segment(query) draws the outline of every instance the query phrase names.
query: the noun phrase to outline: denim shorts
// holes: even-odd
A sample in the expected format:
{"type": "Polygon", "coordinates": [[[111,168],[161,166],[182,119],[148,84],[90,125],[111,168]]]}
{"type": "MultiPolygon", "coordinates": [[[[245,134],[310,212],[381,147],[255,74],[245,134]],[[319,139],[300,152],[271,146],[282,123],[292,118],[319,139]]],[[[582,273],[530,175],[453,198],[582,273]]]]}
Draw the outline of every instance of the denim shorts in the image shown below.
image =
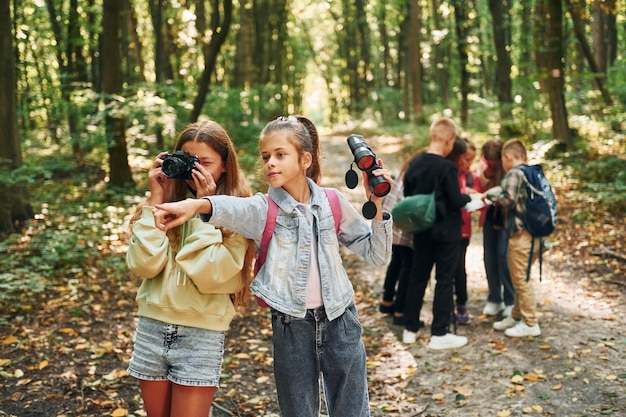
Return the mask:
{"type": "Polygon", "coordinates": [[[151,381],[159,381],[168,380],[179,385],[194,386],[205,386],[218,387],[224,353],[224,332],[196,328],[179,325],[168,324],[160,321],[144,317],[139,317],[133,353],[128,369],[130,375],[139,379],[151,381]]]}

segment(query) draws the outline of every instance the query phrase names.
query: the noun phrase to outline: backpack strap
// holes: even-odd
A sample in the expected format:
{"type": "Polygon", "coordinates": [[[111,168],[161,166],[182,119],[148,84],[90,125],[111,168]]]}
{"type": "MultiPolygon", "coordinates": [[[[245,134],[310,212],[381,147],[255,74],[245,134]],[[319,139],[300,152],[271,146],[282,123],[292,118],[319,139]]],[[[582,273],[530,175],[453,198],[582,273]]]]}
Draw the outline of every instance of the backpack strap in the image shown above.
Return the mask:
{"type": "Polygon", "coordinates": [[[265,262],[267,254],[267,249],[269,245],[269,241],[271,240],[276,224],[276,220],[278,212],[278,206],[274,200],[267,194],[266,195],[268,202],[268,211],[265,225],[260,244],[259,254],[256,260],[255,265],[254,272],[256,276],[261,267],[265,262]]]}
{"type": "Polygon", "coordinates": [[[339,234],[342,215],[341,208],[338,196],[336,189],[328,188],[324,188],[324,190],[328,199],[331,209],[333,215],[336,234],[339,234]]]}
{"type": "MultiPolygon", "coordinates": [[[[267,193],[266,195],[268,202],[268,211],[266,221],[261,240],[259,251],[254,268],[254,274],[256,275],[266,260],[268,246],[273,234],[276,224],[276,220],[279,208],[275,201],[267,193]]],[[[339,234],[342,213],[337,192],[335,189],[325,188],[324,189],[330,205],[334,220],[336,234],[339,234]]],[[[261,307],[269,307],[269,305],[262,299],[258,297],[255,297],[258,305],[261,307]]]]}
{"type": "MultiPolygon", "coordinates": [[[[528,282],[530,278],[530,275],[534,250],[535,244],[535,237],[531,236],[532,241],[531,242],[531,247],[527,267],[526,281],[528,282]]],[[[542,260],[543,242],[543,238],[538,238],[539,240],[538,258],[539,262],[539,273],[540,271],[539,279],[541,282],[542,276],[542,260]]]]}

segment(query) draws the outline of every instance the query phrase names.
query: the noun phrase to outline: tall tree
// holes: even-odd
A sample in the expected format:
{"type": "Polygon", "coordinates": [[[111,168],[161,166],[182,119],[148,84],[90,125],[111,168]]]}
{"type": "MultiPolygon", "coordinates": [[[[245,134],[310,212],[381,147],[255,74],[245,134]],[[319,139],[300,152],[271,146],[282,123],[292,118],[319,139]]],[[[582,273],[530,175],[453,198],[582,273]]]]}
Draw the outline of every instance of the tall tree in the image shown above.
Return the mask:
{"type": "Polygon", "coordinates": [[[573,136],[569,127],[568,114],[564,94],[564,66],[563,59],[565,55],[563,45],[563,13],[561,1],[549,0],[537,0],[535,6],[534,25],[535,54],[542,92],[548,97],[551,113],[553,134],[554,138],[564,143],[568,150],[574,150],[573,136]]]}
{"type": "Polygon", "coordinates": [[[468,97],[469,93],[469,83],[470,77],[468,69],[468,42],[470,34],[470,25],[468,7],[470,6],[463,0],[455,0],[454,3],[455,26],[456,30],[457,46],[459,61],[460,83],[461,102],[460,115],[460,119],[463,124],[466,124],[468,119],[469,107],[468,97]]]}
{"type": "Polygon", "coordinates": [[[232,0],[223,0],[223,4],[220,4],[220,0],[212,0],[213,7],[211,21],[211,37],[209,43],[203,46],[205,60],[204,69],[198,84],[198,92],[194,101],[194,104],[190,118],[191,123],[197,121],[202,110],[209,88],[211,76],[215,69],[217,58],[229,32],[230,26],[232,19],[232,11],[233,7],[232,0]]]}
{"type": "MultiPolygon", "coordinates": [[[[578,2],[570,0],[566,0],[567,6],[574,25],[574,32],[591,71],[593,75],[594,86],[600,93],[606,105],[610,105],[612,101],[611,97],[605,87],[607,58],[600,58],[601,53],[594,56],[586,37],[586,31],[583,17],[585,13],[583,6],[578,2]],[[600,64],[597,62],[600,60],[600,64]]],[[[602,45],[601,49],[604,51],[605,49],[602,45]]]]}
{"type": "MultiPolygon", "coordinates": [[[[14,36],[12,32],[10,0],[0,0],[0,75],[0,123],[3,132],[0,136],[0,175],[9,177],[11,171],[22,166],[21,146],[18,133],[15,62],[15,53],[13,45],[14,36]]],[[[0,193],[3,197],[0,203],[0,232],[14,232],[18,223],[33,217],[33,211],[24,187],[2,180],[0,184],[0,193]]]]}
{"type": "Polygon", "coordinates": [[[109,158],[109,168],[110,186],[122,186],[133,183],[132,176],[128,162],[128,155],[126,139],[125,120],[116,107],[120,104],[115,98],[122,92],[123,84],[122,59],[120,46],[122,42],[121,35],[121,24],[122,20],[121,11],[125,9],[122,3],[129,0],[104,0],[103,4],[102,35],[103,83],[103,90],[107,107],[107,113],[105,117],[105,129],[107,137],[107,143],[109,158]]]}
{"type": "Polygon", "coordinates": [[[412,114],[415,119],[420,122],[425,120],[423,103],[422,78],[420,42],[421,38],[420,34],[421,30],[420,11],[419,0],[409,0],[409,22],[407,27],[408,37],[408,60],[410,71],[410,80],[412,104],[412,114]]]}
{"type": "Polygon", "coordinates": [[[511,135],[513,96],[512,98],[511,60],[510,54],[511,28],[510,4],[508,0],[489,0],[489,7],[492,18],[492,23],[496,55],[496,70],[497,92],[500,114],[500,134],[505,137],[511,135]]]}
{"type": "Polygon", "coordinates": [[[253,51],[254,49],[252,31],[253,18],[252,11],[252,4],[251,0],[240,0],[239,25],[239,29],[237,33],[236,42],[235,70],[233,86],[238,87],[248,87],[252,86],[255,80],[254,76],[253,57],[253,51]]]}
{"type": "Polygon", "coordinates": [[[449,36],[444,36],[445,33],[439,0],[430,0],[432,18],[433,32],[434,33],[432,46],[433,50],[433,62],[435,83],[438,87],[438,91],[443,104],[447,106],[450,97],[449,78],[449,66],[445,64],[445,57],[449,55],[449,43],[444,41],[449,36]]]}
{"type": "Polygon", "coordinates": [[[149,4],[154,31],[155,53],[155,74],[157,83],[173,78],[173,68],[168,58],[167,47],[166,48],[167,38],[165,35],[165,28],[163,16],[163,0],[149,0],[149,4]]]}

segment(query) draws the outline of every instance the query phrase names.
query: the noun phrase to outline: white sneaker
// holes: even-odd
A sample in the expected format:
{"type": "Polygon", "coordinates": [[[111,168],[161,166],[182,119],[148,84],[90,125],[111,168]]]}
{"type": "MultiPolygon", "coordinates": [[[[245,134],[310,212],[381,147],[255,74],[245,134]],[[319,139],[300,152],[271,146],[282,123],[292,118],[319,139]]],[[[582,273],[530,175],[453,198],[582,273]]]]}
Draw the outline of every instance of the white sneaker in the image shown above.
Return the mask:
{"type": "Polygon", "coordinates": [[[506,306],[503,311],[502,314],[503,317],[510,317],[511,315],[512,310],[513,306],[511,305],[507,306],[506,306]]]}
{"type": "Polygon", "coordinates": [[[404,329],[403,333],[402,338],[403,343],[408,344],[412,344],[416,342],[417,338],[417,332],[412,332],[408,330],[404,329]]]}
{"type": "Polygon", "coordinates": [[[505,330],[505,335],[511,337],[541,336],[541,330],[538,324],[536,324],[533,326],[529,326],[521,320],[513,327],[509,328],[505,330]]]}
{"type": "Polygon", "coordinates": [[[428,345],[429,349],[437,350],[448,349],[452,349],[461,347],[467,344],[467,337],[463,336],[456,335],[449,333],[442,336],[432,336],[428,345]]]}
{"type": "Polygon", "coordinates": [[[493,323],[493,327],[495,330],[502,331],[509,329],[517,325],[520,322],[510,317],[512,316],[508,316],[503,319],[504,320],[498,321],[493,323]]]}
{"type": "Polygon", "coordinates": [[[499,312],[505,309],[505,307],[503,303],[499,303],[487,302],[483,310],[483,314],[490,316],[497,316],[499,312]]]}

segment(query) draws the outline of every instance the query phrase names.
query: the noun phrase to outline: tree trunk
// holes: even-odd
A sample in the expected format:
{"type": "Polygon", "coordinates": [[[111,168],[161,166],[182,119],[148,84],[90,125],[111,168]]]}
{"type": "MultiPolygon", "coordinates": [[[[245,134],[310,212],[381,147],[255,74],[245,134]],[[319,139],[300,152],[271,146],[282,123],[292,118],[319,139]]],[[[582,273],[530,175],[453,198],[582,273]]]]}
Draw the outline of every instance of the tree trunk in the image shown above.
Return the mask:
{"type": "Polygon", "coordinates": [[[535,30],[534,37],[536,46],[535,50],[537,63],[542,91],[548,96],[552,119],[554,138],[564,143],[566,147],[570,151],[574,149],[573,135],[569,127],[567,110],[564,95],[564,66],[562,60],[564,53],[563,30],[562,26],[563,14],[562,6],[560,1],[546,0],[537,0],[535,7],[535,30]]]}
{"type": "Polygon", "coordinates": [[[173,78],[173,71],[166,52],[163,19],[163,9],[161,0],[149,0],[150,11],[154,30],[155,52],[155,74],[157,83],[173,78]]]}
{"type": "Polygon", "coordinates": [[[420,35],[421,28],[420,15],[420,9],[418,0],[409,0],[409,23],[407,27],[408,31],[408,60],[410,68],[410,76],[409,76],[412,94],[412,114],[416,121],[423,122],[425,119],[423,103],[423,94],[421,81],[422,77],[420,43],[421,36],[420,35]]]}
{"type": "MultiPolygon", "coordinates": [[[[449,78],[448,66],[444,65],[444,59],[447,53],[446,49],[449,47],[449,42],[444,43],[444,39],[438,39],[432,44],[433,52],[433,66],[435,73],[434,78],[440,94],[439,100],[440,99],[444,106],[448,106],[450,97],[449,78]]],[[[434,30],[441,34],[444,28],[442,22],[442,16],[439,10],[439,0],[431,0],[431,12],[434,30]]]]}
{"type": "Polygon", "coordinates": [[[194,101],[194,106],[190,118],[190,122],[197,121],[202,110],[209,88],[211,75],[215,69],[217,57],[222,46],[228,34],[232,17],[232,0],[224,0],[223,4],[224,16],[220,19],[219,8],[216,3],[213,9],[212,24],[212,37],[207,47],[207,52],[205,55],[205,66],[201,77],[198,84],[198,93],[194,101]]]}
{"type": "MultiPolygon", "coordinates": [[[[13,46],[14,37],[12,31],[10,0],[0,0],[0,75],[0,126],[2,126],[2,133],[0,137],[0,174],[9,176],[11,171],[22,165],[21,147],[18,132],[15,62],[15,52],[13,46]]],[[[16,225],[25,220],[32,218],[34,214],[23,185],[14,185],[0,182],[0,194],[3,198],[0,202],[0,233],[12,233],[16,231],[16,225]]]]}
{"type": "Polygon", "coordinates": [[[511,61],[510,53],[511,27],[510,5],[507,0],[489,0],[489,7],[492,18],[493,31],[496,54],[496,70],[497,92],[500,114],[500,132],[501,136],[506,137],[510,136],[512,132],[513,117],[512,112],[513,100],[512,96],[511,61]]]}
{"type": "Polygon", "coordinates": [[[121,29],[121,11],[124,7],[120,2],[128,0],[104,0],[103,4],[102,35],[103,85],[103,90],[108,110],[105,120],[105,127],[109,157],[109,169],[110,185],[119,187],[134,183],[128,162],[128,156],[125,132],[124,119],[113,111],[118,105],[113,97],[122,92],[123,80],[120,45],[122,41],[120,37],[121,29]]]}
{"type": "MultiPolygon", "coordinates": [[[[593,79],[594,87],[600,92],[605,104],[610,106],[612,103],[612,99],[609,93],[604,86],[606,78],[606,68],[603,70],[598,64],[595,57],[592,52],[587,40],[585,30],[583,18],[584,9],[582,10],[581,5],[570,0],[566,0],[567,5],[574,25],[574,32],[583,53],[586,59],[590,69],[593,74],[593,79]]],[[[602,65],[606,66],[606,60],[604,60],[602,65]]]]}
{"type": "Polygon", "coordinates": [[[467,49],[469,33],[469,24],[467,6],[463,0],[456,0],[454,3],[454,10],[456,25],[457,48],[459,59],[460,81],[461,104],[460,113],[460,119],[463,124],[467,124],[469,109],[468,97],[469,93],[469,74],[467,66],[468,64],[468,54],[467,49]]]}
{"type": "Polygon", "coordinates": [[[237,44],[235,60],[235,73],[233,82],[233,86],[238,87],[245,87],[249,88],[254,85],[253,48],[252,26],[253,22],[252,5],[250,0],[240,0],[240,8],[239,19],[240,23],[239,30],[237,34],[237,44]]]}

